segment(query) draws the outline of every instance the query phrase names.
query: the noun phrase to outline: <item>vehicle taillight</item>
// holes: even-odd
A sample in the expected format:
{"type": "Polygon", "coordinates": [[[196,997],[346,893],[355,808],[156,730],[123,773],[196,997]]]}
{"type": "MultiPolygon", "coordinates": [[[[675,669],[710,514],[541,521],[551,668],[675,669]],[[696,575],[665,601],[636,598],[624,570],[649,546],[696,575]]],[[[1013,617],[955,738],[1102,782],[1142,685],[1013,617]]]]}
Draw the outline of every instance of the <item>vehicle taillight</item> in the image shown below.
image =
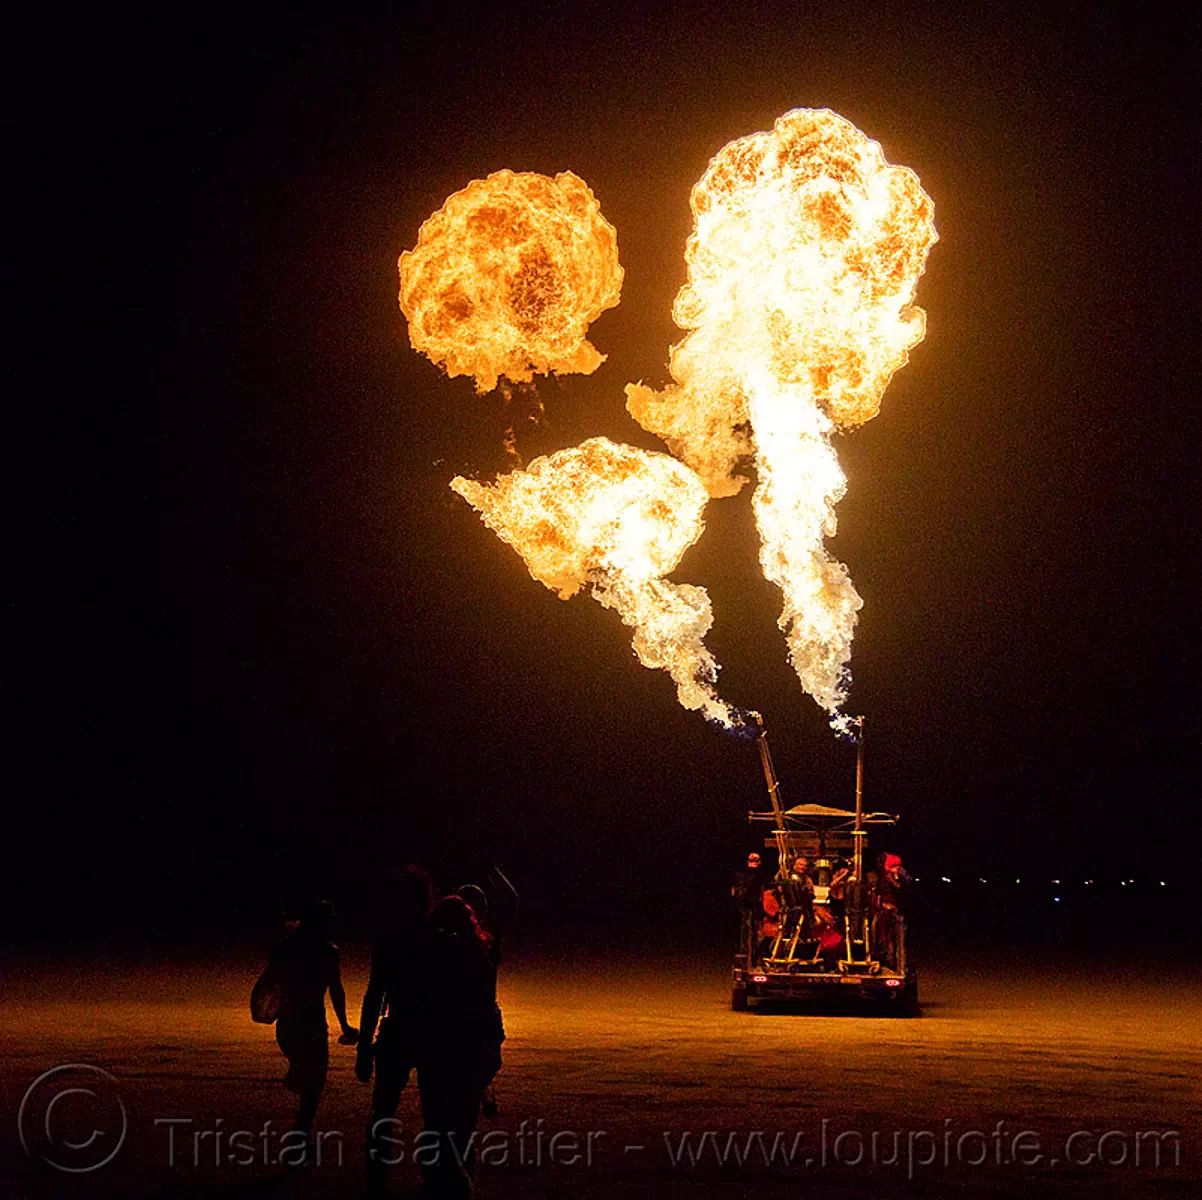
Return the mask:
{"type": "Polygon", "coordinates": [[[765,975],[754,975],[751,980],[755,983],[767,983],[769,978],[765,975]]]}

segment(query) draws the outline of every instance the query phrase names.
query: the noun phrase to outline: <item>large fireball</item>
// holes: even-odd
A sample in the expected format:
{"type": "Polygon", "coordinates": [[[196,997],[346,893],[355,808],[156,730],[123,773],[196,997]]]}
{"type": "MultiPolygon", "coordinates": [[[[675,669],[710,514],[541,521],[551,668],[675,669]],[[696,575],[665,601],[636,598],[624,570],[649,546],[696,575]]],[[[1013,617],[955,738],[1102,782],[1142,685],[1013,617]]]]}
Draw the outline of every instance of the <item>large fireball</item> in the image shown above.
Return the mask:
{"type": "Polygon", "coordinates": [[[716,154],[690,196],[695,228],[686,248],[688,279],[676,298],[673,316],[688,335],[670,353],[674,383],[660,394],[638,384],[626,388],[631,415],[701,475],[713,496],[731,495],[746,481],[736,474],[741,460],[753,458],[758,481],[753,503],[760,532],[762,570],[785,594],[780,622],[802,687],[835,717],[843,700],[852,635],[861,601],[842,564],[827,555],[823,539],[836,533],[835,507],[846,483],[830,440],[833,431],[855,427],[877,414],[887,382],[925,332],[925,317],[911,302],[935,235],[931,204],[913,171],[886,163],[879,145],[830,110],[800,110],[782,115],[772,131],[737,139],[716,154]]]}
{"type": "Polygon", "coordinates": [[[529,382],[535,373],[592,373],[605,359],[586,338],[590,322],[619,301],[623,272],[618,260],[615,229],[602,217],[597,200],[586,183],[569,171],[553,177],[502,170],[451,195],[420,229],[417,247],[400,255],[400,306],[408,320],[411,345],[453,375],[471,375],[479,392],[492,391],[501,375],[514,382],[529,382]]]}
{"type": "Polygon", "coordinates": [[[703,531],[702,513],[709,496],[694,472],[671,457],[593,437],[576,447],[535,459],[526,470],[504,475],[491,487],[457,476],[450,486],[478,510],[485,524],[519,552],[533,577],[566,600],[588,583],[596,600],[615,610],[634,631],[634,650],[644,665],[670,672],[681,704],[729,728],[741,724],[742,717],[717,697],[713,687],[718,667],[702,640],[712,624],[712,611],[705,589],[664,579],[703,531]]]}

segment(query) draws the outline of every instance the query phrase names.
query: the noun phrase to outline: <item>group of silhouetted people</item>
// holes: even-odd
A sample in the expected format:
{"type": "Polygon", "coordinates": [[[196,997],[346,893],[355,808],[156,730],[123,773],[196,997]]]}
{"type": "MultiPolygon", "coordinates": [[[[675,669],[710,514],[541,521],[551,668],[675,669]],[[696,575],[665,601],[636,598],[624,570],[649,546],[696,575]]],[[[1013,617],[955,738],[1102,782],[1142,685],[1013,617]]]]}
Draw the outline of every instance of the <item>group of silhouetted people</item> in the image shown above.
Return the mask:
{"type": "Polygon", "coordinates": [[[490,907],[483,889],[471,885],[436,901],[430,877],[423,868],[412,864],[393,872],[388,882],[383,927],[375,942],[359,1030],[348,1024],[337,948],[331,940],[334,912],[326,901],[312,904],[273,953],[259,986],[270,985],[278,994],[277,1041],[289,1064],[284,1084],[300,1097],[294,1129],[310,1134],[329,1064],[325,1000],[327,989],[342,1030],[340,1044],[357,1045],[355,1073],[362,1082],[374,1080],[368,1126],[366,1164],[368,1190],[385,1189],[392,1121],[403,1091],[415,1071],[423,1118],[425,1151],[422,1156],[425,1193],[432,1197],[464,1197],[472,1192],[474,1134],[486,1093],[500,1066],[504,1027],[495,992],[502,933],[516,906],[516,893],[498,870],[489,874],[498,902],[490,907]],[[486,913],[492,930],[481,927],[486,913]]]}

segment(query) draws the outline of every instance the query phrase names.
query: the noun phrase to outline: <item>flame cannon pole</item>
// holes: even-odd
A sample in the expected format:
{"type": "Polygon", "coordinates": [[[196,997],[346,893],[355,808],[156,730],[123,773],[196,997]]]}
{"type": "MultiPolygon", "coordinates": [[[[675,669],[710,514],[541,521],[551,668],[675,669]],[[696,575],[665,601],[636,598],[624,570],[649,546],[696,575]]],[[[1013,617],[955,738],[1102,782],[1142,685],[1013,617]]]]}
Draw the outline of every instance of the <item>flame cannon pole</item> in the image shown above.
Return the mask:
{"type": "Polygon", "coordinates": [[[853,832],[854,844],[854,872],[857,882],[857,908],[863,909],[863,848],[865,833],[863,826],[863,782],[865,717],[861,715],[853,719],[858,731],[857,736],[856,784],[855,797],[855,823],[853,832]]]}
{"type": "Polygon", "coordinates": [[[864,859],[864,843],[867,835],[863,825],[863,786],[865,717],[861,715],[854,718],[853,723],[857,729],[856,787],[855,792],[855,818],[853,832],[854,928],[858,931],[864,929],[865,949],[866,957],[871,957],[868,941],[867,926],[867,910],[865,900],[864,859]]]}
{"type": "Polygon", "coordinates": [[[757,746],[775,820],[775,835],[778,853],[778,865],[777,878],[784,878],[787,872],[787,833],[784,814],[779,795],[779,786],[769,748],[762,717],[759,713],[755,713],[755,720],[760,729],[757,739],[757,746]]]}

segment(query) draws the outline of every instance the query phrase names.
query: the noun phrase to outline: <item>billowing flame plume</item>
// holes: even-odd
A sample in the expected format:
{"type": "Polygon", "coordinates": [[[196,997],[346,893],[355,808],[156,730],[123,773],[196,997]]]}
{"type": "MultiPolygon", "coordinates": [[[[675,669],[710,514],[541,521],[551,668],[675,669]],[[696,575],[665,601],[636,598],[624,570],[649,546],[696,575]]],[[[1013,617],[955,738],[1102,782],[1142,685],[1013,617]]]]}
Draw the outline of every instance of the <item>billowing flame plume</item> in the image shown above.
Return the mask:
{"type": "Polygon", "coordinates": [[[594,597],[617,612],[634,631],[634,649],[643,665],[668,671],[676,684],[680,703],[731,729],[742,724],[742,716],[718,698],[713,687],[718,667],[702,640],[712,623],[711,606],[705,589],[664,579],[704,530],[702,513],[708,499],[705,487],[691,469],[668,456],[593,437],[577,447],[535,459],[526,470],[504,475],[491,487],[456,476],[450,486],[477,509],[486,525],[520,553],[533,577],[566,600],[588,584],[594,597]]]}
{"type": "Polygon", "coordinates": [[[440,209],[421,226],[417,247],[400,255],[400,305],[408,321],[411,344],[453,375],[471,375],[481,393],[494,389],[501,375],[515,382],[530,381],[535,373],[592,373],[605,359],[586,338],[589,323],[619,301],[623,272],[618,260],[615,229],[600,214],[599,204],[587,184],[569,171],[551,177],[502,170],[451,195],[440,209]]]}
{"type": "Polygon", "coordinates": [[[675,300],[673,318],[688,335],[670,351],[674,383],[660,394],[638,384],[626,387],[630,414],[698,472],[713,496],[732,495],[746,482],[735,474],[741,460],[752,455],[759,483],[753,496],[764,574],[785,593],[780,625],[786,634],[790,659],[806,691],[836,719],[843,698],[853,631],[861,601],[843,565],[827,555],[823,539],[836,533],[835,505],[845,492],[845,480],[830,440],[832,432],[854,428],[877,414],[883,390],[925,331],[925,314],[910,303],[935,235],[931,204],[913,171],[887,164],[878,145],[830,110],[799,110],[782,115],[772,131],[738,139],[717,153],[691,194],[695,228],[686,248],[688,279],[675,300]]]}

